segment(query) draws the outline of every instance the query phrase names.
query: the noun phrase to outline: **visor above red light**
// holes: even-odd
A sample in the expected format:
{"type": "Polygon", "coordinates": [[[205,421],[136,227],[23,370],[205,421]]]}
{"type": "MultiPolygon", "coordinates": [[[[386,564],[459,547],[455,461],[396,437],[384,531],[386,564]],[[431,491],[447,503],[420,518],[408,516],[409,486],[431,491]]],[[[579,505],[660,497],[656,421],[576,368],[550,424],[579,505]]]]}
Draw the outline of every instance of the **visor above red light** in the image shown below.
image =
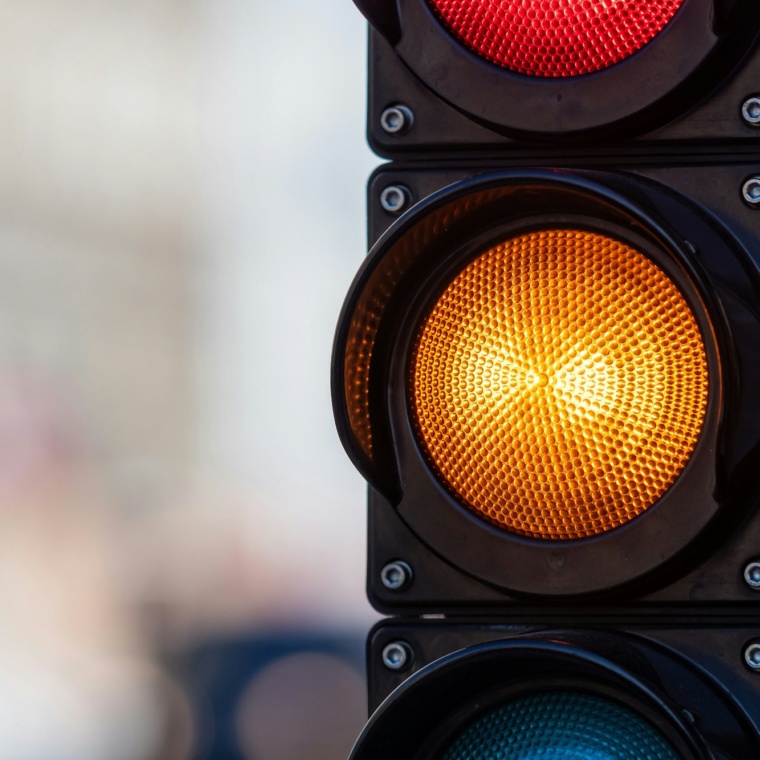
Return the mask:
{"type": "Polygon", "coordinates": [[[627,58],[642,48],[662,31],[686,0],[428,0],[435,12],[454,36],[481,57],[504,68],[526,75],[553,78],[583,75],[604,69],[627,58]]]}

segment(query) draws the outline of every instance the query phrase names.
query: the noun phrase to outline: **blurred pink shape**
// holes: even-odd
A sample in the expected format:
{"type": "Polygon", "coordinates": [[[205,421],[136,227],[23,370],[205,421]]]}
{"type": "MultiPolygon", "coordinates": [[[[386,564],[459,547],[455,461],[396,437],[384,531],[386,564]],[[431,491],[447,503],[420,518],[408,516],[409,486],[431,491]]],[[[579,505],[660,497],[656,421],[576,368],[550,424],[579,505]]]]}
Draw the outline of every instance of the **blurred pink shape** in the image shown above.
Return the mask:
{"type": "Polygon", "coordinates": [[[67,474],[67,470],[82,453],[82,432],[72,415],[49,385],[32,376],[6,374],[0,377],[0,507],[7,508],[23,502],[50,487],[67,474]]]}

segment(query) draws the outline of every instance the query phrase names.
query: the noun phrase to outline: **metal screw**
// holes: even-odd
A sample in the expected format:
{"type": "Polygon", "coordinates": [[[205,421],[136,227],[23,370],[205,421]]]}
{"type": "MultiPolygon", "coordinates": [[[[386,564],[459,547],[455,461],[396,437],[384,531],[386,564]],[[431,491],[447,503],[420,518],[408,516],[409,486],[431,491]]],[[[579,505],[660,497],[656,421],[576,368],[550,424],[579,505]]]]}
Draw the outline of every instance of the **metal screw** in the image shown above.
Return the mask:
{"type": "Polygon", "coordinates": [[[760,671],[760,643],[756,642],[749,643],[744,651],[744,658],[747,665],[754,671],[760,671]]]}
{"type": "Polygon", "coordinates": [[[756,176],[750,178],[745,181],[742,187],[742,194],[745,201],[754,206],[760,205],[760,176],[756,176]]]}
{"type": "Polygon", "coordinates": [[[760,126],[760,97],[756,96],[753,96],[744,101],[741,109],[742,117],[747,124],[754,126],[760,126]]]}
{"type": "Polygon", "coordinates": [[[381,580],[386,589],[393,591],[399,591],[410,585],[413,575],[411,567],[406,562],[400,561],[395,561],[385,565],[381,571],[381,580]]]}
{"type": "Polygon", "coordinates": [[[754,590],[760,591],[760,561],[754,560],[748,563],[744,569],[743,575],[747,585],[754,590]]]}
{"type": "Polygon", "coordinates": [[[380,202],[381,206],[386,212],[396,215],[400,214],[409,204],[411,200],[411,195],[409,191],[405,186],[399,185],[392,185],[385,188],[380,195],[380,202]]]}
{"type": "Polygon", "coordinates": [[[386,668],[395,671],[399,671],[405,668],[411,662],[412,656],[411,648],[404,642],[394,642],[385,646],[382,652],[382,661],[386,668]]]}
{"type": "Polygon", "coordinates": [[[414,117],[412,111],[407,106],[400,104],[388,107],[384,110],[380,117],[380,124],[383,130],[389,135],[398,136],[403,134],[410,129],[414,121],[414,117]]]}

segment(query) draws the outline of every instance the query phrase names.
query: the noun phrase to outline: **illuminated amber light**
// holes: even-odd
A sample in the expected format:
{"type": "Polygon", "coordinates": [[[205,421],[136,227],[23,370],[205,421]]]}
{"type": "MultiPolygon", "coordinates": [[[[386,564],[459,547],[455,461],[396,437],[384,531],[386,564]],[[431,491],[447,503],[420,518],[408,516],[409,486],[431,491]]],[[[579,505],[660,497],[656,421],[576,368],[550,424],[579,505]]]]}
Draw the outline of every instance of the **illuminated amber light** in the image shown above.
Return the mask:
{"type": "Polygon", "coordinates": [[[651,507],[672,486],[693,453],[703,422],[708,398],[708,373],[704,342],[691,308],[670,278],[646,256],[615,239],[591,232],[561,229],[536,232],[513,238],[483,253],[465,267],[445,289],[418,330],[410,370],[410,399],[417,436],[433,467],[453,494],[475,513],[510,532],[542,539],[572,539],[600,534],[624,524],[651,507]]]}

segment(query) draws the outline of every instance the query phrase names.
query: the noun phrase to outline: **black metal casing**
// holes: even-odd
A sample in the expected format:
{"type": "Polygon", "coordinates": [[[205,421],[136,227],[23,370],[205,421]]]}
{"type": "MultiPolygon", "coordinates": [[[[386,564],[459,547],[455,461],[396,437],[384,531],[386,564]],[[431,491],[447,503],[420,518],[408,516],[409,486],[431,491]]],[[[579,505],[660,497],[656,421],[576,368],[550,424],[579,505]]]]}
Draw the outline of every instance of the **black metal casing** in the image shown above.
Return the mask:
{"type": "MultiPolygon", "coordinates": [[[[741,571],[747,561],[760,554],[760,530],[754,530],[759,483],[754,476],[760,438],[760,407],[755,402],[755,390],[760,382],[760,315],[758,311],[760,214],[740,200],[738,189],[754,165],[741,162],[718,167],[706,165],[638,167],[635,172],[578,169],[489,171],[472,177],[473,167],[407,168],[392,165],[377,172],[370,184],[371,199],[383,185],[403,183],[422,196],[434,196],[405,218],[412,232],[429,208],[435,207],[437,186],[469,178],[439,194],[439,205],[459,192],[511,182],[536,188],[542,181],[579,188],[592,185],[611,207],[594,209],[599,225],[610,224],[616,215],[610,210],[617,199],[644,214],[643,227],[664,229],[694,265],[721,357],[721,368],[714,361],[715,421],[703,434],[704,444],[659,510],[672,519],[659,524],[654,513],[602,537],[570,542],[526,540],[489,527],[465,512],[453,523],[445,516],[458,510],[455,500],[436,484],[409,430],[404,430],[403,357],[409,352],[401,344],[404,302],[389,302],[385,343],[378,337],[376,353],[399,358],[400,369],[377,369],[376,388],[391,387],[376,394],[374,412],[381,463],[374,468],[355,455],[355,461],[371,482],[368,593],[374,606],[385,613],[487,611],[506,605],[522,607],[563,604],[632,603],[653,611],[666,605],[716,604],[754,609],[759,597],[742,582],[741,571]],[[414,569],[414,583],[401,591],[388,591],[380,581],[380,571],[390,560],[406,560],[414,569]],[[383,439],[383,418],[389,413],[396,421],[383,439]],[[658,542],[663,536],[673,540],[670,556],[658,542]],[[511,566],[502,573],[498,565],[511,559],[511,566]],[[695,535],[701,513],[704,527],[695,535]],[[630,535],[648,525],[639,538],[630,535]]],[[[369,282],[395,239],[403,241],[403,219],[377,245],[346,304],[351,315],[362,292],[362,280],[369,282]]],[[[370,202],[370,222],[380,228],[389,215],[370,202]]],[[[442,257],[448,243],[443,236],[432,245],[433,256],[442,257]]],[[[565,209],[562,215],[548,202],[546,213],[558,219],[573,218],[565,209]]],[[[537,194],[542,203],[549,198],[547,186],[537,194]]],[[[419,273],[406,279],[421,280],[424,291],[428,281],[419,273]]],[[[336,397],[342,395],[341,381],[335,380],[336,397]]],[[[627,234],[636,233],[632,217],[627,234]]],[[[504,202],[515,207],[515,195],[504,202]]]]}
{"type": "Polygon", "coordinates": [[[748,642],[755,641],[759,631],[739,620],[708,623],[698,618],[673,625],[661,620],[643,623],[629,617],[611,618],[602,626],[589,619],[578,617],[552,620],[538,626],[519,619],[495,620],[460,619],[455,622],[434,620],[382,622],[373,629],[368,642],[370,721],[350,758],[391,757],[406,760],[432,757],[475,716],[525,690],[570,688],[613,697],[641,713],[673,740],[685,760],[750,760],[760,755],[760,703],[757,699],[756,674],[741,661],[741,653],[748,642]],[[415,657],[403,671],[393,672],[382,666],[380,655],[386,645],[401,641],[408,644],[415,657]]]}
{"type": "Polygon", "coordinates": [[[547,79],[517,75],[490,64],[454,42],[434,17],[425,0],[396,0],[389,2],[354,0],[370,21],[369,64],[368,140],[375,153],[388,158],[413,157],[515,156],[533,159],[542,151],[559,156],[574,152],[611,156],[659,154],[667,157],[672,148],[711,155],[717,144],[723,150],[747,149],[760,138],[758,130],[741,119],[741,105],[746,98],[760,91],[757,76],[760,60],[757,39],[760,28],[760,8],[751,0],[686,0],[676,18],[658,38],[625,61],[606,70],[582,77],[547,79]],[[385,107],[402,102],[414,112],[414,126],[402,134],[389,135],[381,129],[380,117],[385,107]],[[410,24],[401,31],[399,24],[410,24]]]}
{"type": "Polygon", "coordinates": [[[374,714],[350,759],[431,760],[472,717],[525,688],[563,687],[601,692],[629,705],[666,734],[685,760],[753,760],[760,757],[760,675],[743,661],[747,645],[760,639],[760,593],[745,582],[744,567],[760,557],[760,209],[743,195],[746,181],[760,175],[760,128],[742,115],[742,105],[760,92],[760,5],[748,0],[686,0],[665,33],[624,62],[587,76],[544,80],[510,73],[479,58],[452,39],[424,0],[354,0],[370,22],[368,141],[377,154],[392,161],[376,170],[368,184],[369,255],[354,282],[340,319],[333,358],[333,400],[339,433],[351,459],[369,482],[367,594],[375,610],[404,618],[378,624],[368,638],[369,702],[374,714]],[[408,365],[415,324],[451,273],[489,245],[526,230],[565,224],[610,234],[644,252],[676,282],[697,318],[708,354],[710,394],[703,432],[689,464],[665,497],[629,524],[593,538],[564,541],[531,540],[494,527],[472,514],[440,483],[415,438],[408,407],[408,365]],[[383,664],[383,649],[394,641],[406,644],[413,658],[395,672],[383,664]],[[385,110],[401,106],[414,118],[395,135],[381,127],[385,110]],[[399,589],[381,581],[384,567],[402,561],[413,573],[399,589]],[[380,196],[389,188],[400,188],[407,199],[402,216],[383,209],[380,196]],[[359,356],[368,366],[364,375],[351,374],[348,365],[359,356]],[[359,438],[370,430],[371,446],[359,438]]]}

